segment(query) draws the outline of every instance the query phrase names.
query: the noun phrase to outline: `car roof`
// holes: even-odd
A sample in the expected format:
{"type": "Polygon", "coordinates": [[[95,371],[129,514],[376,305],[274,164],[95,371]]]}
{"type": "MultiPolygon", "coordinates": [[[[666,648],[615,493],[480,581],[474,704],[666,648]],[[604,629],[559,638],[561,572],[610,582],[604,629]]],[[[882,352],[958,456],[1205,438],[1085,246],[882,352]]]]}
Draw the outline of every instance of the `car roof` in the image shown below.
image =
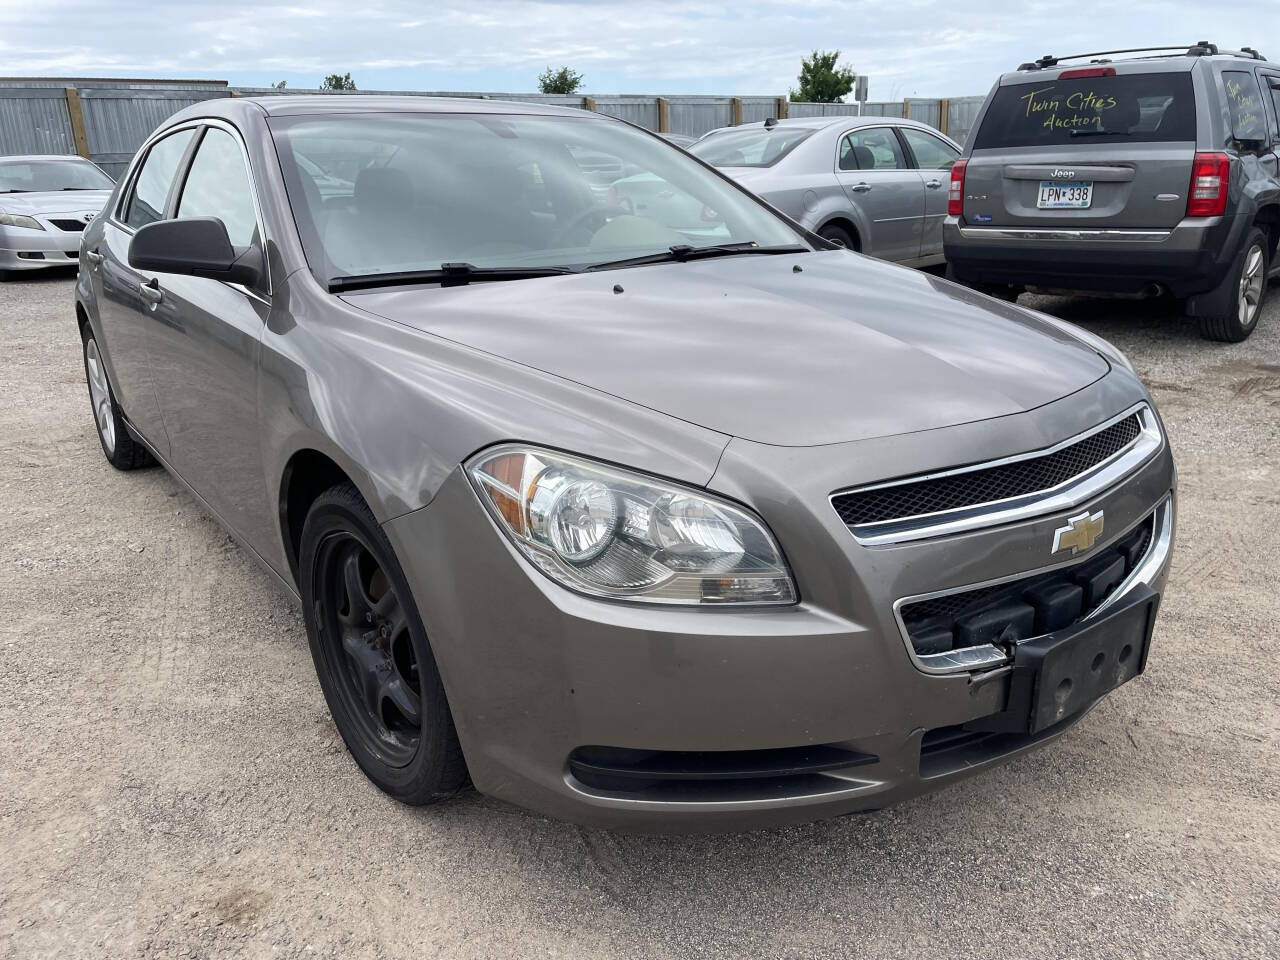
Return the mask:
{"type": "Polygon", "coordinates": [[[25,155],[4,155],[0,156],[0,163],[20,161],[22,162],[44,160],[57,160],[61,161],[74,160],[92,164],[92,161],[75,154],[27,154],[25,155]]]}
{"type": "MultiPolygon", "coordinates": [[[[836,115],[821,117],[788,118],[766,124],[772,128],[825,129],[834,126],[841,126],[847,128],[872,125],[878,126],[895,125],[917,127],[935,134],[941,132],[926,123],[908,118],[865,115],[836,115]]],[[[765,122],[756,121],[748,123],[717,128],[710,131],[703,137],[731,130],[740,130],[766,126],[765,122]]]]}
{"type": "Polygon", "coordinates": [[[312,114],[379,112],[431,113],[539,114],[575,116],[602,116],[574,107],[565,107],[535,102],[453,97],[399,96],[348,94],[317,94],[243,98],[239,102],[256,105],[270,116],[286,116],[312,114]]]}
{"type": "MultiPolygon", "coordinates": [[[[1040,60],[1021,64],[1017,70],[1004,73],[999,80],[1002,85],[1026,82],[1040,82],[1057,78],[1064,71],[1090,69],[1100,67],[1113,68],[1118,75],[1161,72],[1189,72],[1200,62],[1232,63],[1244,68],[1267,63],[1266,58],[1249,47],[1239,51],[1224,49],[1220,50],[1214,45],[1202,42],[1180,52],[1106,51],[1100,54],[1083,54],[1058,57],[1046,56],[1040,60]],[[1144,53],[1140,56],[1111,57],[1111,54],[1144,53]]],[[[1158,51],[1166,51],[1177,48],[1151,48],[1158,51]]]]}

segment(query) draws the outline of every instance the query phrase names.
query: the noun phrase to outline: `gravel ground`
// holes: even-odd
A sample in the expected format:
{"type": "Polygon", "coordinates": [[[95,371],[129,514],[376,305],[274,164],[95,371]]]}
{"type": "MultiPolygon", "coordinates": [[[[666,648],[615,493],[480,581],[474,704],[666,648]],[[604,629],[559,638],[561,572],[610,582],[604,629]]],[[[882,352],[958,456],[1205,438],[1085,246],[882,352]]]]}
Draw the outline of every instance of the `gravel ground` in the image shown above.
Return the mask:
{"type": "Polygon", "coordinates": [[[1118,342],[1153,389],[1168,423],[1181,472],[1180,541],[1147,675],[1115,694],[1054,745],[971,782],[884,812],[774,831],[715,837],[655,838],[587,831],[472,794],[435,809],[408,810],[377,793],[346,756],[316,683],[299,614],[248,556],[161,470],[120,475],[105,463],[93,433],[72,313],[72,282],[64,276],[0,284],[0,956],[15,957],[850,957],[1280,957],[1280,492],[1280,289],[1252,340],[1233,347],[1206,343],[1165,305],[1023,298],[1118,342]]]}

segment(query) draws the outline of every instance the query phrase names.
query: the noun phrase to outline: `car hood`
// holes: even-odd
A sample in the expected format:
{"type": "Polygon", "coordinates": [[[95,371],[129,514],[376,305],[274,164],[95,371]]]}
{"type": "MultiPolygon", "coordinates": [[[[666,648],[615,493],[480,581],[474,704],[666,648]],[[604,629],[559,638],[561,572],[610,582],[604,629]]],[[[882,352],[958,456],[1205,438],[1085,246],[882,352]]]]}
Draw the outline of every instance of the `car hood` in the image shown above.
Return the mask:
{"type": "Polygon", "coordinates": [[[36,192],[28,193],[0,193],[0,212],[25,215],[54,215],[64,213],[96,213],[102,209],[110,195],[110,190],[36,192]]]}
{"type": "Polygon", "coordinates": [[[344,300],[369,312],[584,385],[720,432],[767,444],[809,446],[905,433],[1020,413],[1069,395],[1105,376],[1110,366],[1099,354],[1046,319],[925,274],[840,251],[794,255],[742,256],[509,282],[387,289],[344,294],[344,300]]]}

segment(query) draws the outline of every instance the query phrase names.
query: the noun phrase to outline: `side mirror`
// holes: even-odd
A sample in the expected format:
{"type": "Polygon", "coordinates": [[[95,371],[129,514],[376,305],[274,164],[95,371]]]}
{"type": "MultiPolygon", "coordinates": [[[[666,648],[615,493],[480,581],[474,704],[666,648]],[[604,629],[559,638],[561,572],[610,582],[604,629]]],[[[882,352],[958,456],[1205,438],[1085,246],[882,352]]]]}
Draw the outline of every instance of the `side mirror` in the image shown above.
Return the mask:
{"type": "Polygon", "coordinates": [[[141,227],[131,241],[128,253],[129,264],[136,269],[202,277],[251,286],[259,286],[265,269],[259,247],[251,246],[237,251],[230,242],[225,226],[221,220],[212,217],[160,220],[141,227]]]}

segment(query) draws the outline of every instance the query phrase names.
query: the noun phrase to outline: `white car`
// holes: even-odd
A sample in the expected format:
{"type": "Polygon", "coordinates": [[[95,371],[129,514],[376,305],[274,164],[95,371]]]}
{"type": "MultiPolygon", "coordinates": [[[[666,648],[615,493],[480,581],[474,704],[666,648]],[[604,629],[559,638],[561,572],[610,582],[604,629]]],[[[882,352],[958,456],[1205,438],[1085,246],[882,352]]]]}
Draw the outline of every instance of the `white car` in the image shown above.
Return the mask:
{"type": "Polygon", "coordinates": [[[90,161],[75,156],[0,156],[0,272],[32,270],[77,263],[82,230],[101,210],[114,186],[112,178],[90,161]]]}

